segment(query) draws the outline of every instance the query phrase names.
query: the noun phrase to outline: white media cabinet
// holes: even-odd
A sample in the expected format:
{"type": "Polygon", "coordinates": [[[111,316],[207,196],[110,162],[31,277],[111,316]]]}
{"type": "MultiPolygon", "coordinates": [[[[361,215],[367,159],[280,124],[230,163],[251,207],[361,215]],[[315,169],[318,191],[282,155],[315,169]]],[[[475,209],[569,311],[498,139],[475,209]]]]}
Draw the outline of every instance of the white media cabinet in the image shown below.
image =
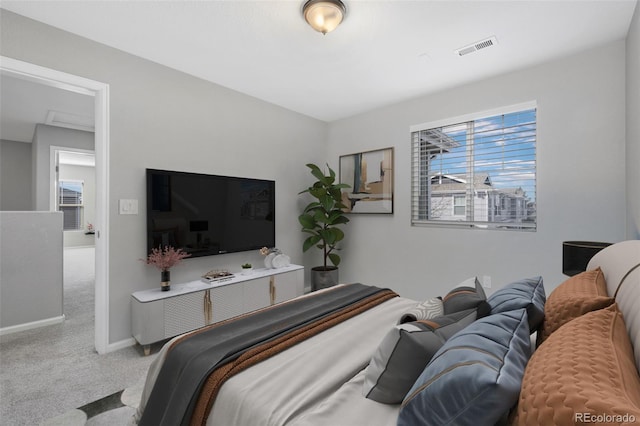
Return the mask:
{"type": "Polygon", "coordinates": [[[246,275],[239,274],[230,279],[211,283],[196,281],[179,284],[171,284],[171,291],[161,291],[159,287],[155,289],[139,291],[132,294],[131,304],[132,324],[132,333],[137,342],[144,346],[145,355],[149,354],[150,344],[220,321],[300,296],[304,293],[304,267],[297,265],[290,265],[286,267],[274,269],[257,269],[246,275]]]}

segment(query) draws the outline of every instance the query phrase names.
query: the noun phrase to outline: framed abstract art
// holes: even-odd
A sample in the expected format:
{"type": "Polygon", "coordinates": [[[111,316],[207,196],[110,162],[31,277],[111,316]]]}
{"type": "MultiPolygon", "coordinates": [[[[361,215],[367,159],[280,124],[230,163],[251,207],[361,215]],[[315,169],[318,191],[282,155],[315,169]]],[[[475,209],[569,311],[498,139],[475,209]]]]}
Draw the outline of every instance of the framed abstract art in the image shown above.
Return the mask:
{"type": "Polygon", "coordinates": [[[393,147],[339,156],[339,182],[350,185],[349,189],[343,190],[342,200],[345,207],[345,211],[349,213],[378,214],[393,214],[393,194],[394,184],[393,180],[394,154],[393,147]]]}

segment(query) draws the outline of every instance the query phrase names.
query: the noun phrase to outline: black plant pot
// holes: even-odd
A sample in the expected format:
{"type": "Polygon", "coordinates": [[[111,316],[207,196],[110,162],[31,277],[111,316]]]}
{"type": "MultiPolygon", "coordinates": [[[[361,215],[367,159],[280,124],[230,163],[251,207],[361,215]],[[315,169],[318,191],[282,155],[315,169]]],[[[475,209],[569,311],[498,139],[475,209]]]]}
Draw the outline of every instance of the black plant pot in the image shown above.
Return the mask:
{"type": "Polygon", "coordinates": [[[161,290],[164,291],[169,291],[170,289],[170,271],[168,270],[165,270],[161,271],[161,290]]]}
{"type": "Polygon", "coordinates": [[[311,270],[311,290],[314,291],[319,290],[325,288],[331,287],[339,283],[339,272],[338,267],[332,266],[325,267],[321,266],[322,267],[313,267],[311,270]]]}

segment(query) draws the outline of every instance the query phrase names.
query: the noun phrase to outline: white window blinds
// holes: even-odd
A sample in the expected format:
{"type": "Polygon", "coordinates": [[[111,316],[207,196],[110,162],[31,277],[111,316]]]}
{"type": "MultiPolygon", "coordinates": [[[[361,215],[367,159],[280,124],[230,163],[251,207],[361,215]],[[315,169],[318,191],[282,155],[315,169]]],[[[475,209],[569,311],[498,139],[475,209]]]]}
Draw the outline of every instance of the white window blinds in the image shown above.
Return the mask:
{"type": "Polygon", "coordinates": [[[82,230],[83,196],[83,191],[84,183],[80,181],[60,180],[58,188],[58,204],[59,210],[63,212],[63,230],[82,230]]]}
{"type": "Polygon", "coordinates": [[[481,228],[535,230],[536,226],[536,113],[535,106],[526,109],[432,127],[428,126],[413,126],[412,135],[412,224],[458,225],[481,228]]]}

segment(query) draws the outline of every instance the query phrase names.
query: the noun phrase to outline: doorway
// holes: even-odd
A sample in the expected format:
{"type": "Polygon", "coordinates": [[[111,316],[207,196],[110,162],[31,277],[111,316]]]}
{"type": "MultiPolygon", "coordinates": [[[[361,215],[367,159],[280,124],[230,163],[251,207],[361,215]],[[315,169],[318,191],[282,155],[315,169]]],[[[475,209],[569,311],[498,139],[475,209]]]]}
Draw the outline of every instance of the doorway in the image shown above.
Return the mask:
{"type": "MultiPolygon", "coordinates": [[[[81,345],[91,345],[94,340],[95,272],[95,201],[96,190],[95,179],[95,154],[93,150],[75,149],[51,146],[51,153],[53,181],[51,199],[54,205],[52,210],[63,212],[63,311],[66,324],[76,330],[76,342],[87,342],[81,345]]],[[[93,146],[93,132],[85,132],[87,141],[93,146]]]]}
{"type": "Polygon", "coordinates": [[[95,304],[94,308],[95,320],[95,348],[98,353],[102,354],[119,348],[109,348],[109,309],[108,274],[109,267],[108,248],[109,211],[108,207],[109,181],[109,88],[107,84],[10,58],[0,55],[0,72],[5,75],[73,92],[94,97],[95,125],[95,173],[96,179],[95,222],[94,226],[95,238],[95,304]]]}

